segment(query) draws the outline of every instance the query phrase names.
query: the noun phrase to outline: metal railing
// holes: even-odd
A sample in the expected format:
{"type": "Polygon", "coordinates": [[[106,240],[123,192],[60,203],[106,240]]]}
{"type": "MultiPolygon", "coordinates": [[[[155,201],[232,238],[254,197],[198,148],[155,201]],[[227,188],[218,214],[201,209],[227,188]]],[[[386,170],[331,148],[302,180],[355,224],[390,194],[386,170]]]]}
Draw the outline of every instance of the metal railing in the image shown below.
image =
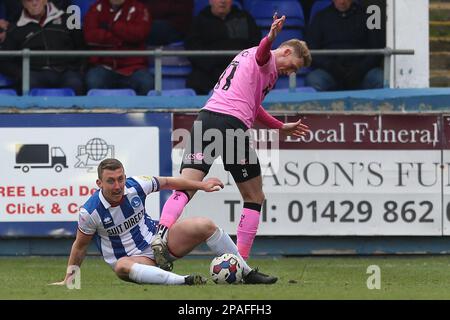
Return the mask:
{"type": "MultiPolygon", "coordinates": [[[[203,51],[185,50],[164,50],[160,49],[152,50],[128,51],[34,51],[27,49],[17,51],[0,51],[0,57],[4,56],[15,57],[22,57],[22,95],[27,95],[29,91],[30,69],[30,59],[33,57],[43,57],[41,56],[52,57],[70,56],[79,57],[102,56],[128,57],[126,56],[154,56],[154,61],[155,91],[161,94],[162,86],[162,58],[166,56],[234,56],[242,50],[203,51]]],[[[326,55],[384,55],[384,87],[389,87],[390,72],[391,66],[391,59],[393,55],[414,55],[414,50],[410,49],[397,49],[386,48],[382,49],[351,49],[329,50],[311,50],[311,56],[326,55]]],[[[296,88],[296,77],[293,73],[289,80],[289,88],[296,88]]]]}

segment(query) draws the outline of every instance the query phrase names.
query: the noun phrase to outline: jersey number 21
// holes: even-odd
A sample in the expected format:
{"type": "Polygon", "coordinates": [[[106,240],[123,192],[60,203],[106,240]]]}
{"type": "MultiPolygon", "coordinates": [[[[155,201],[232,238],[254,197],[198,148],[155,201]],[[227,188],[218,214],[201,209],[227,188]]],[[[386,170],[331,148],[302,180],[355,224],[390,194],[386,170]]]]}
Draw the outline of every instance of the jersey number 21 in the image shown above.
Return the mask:
{"type": "Polygon", "coordinates": [[[237,68],[239,64],[239,61],[232,61],[223,72],[218,80],[217,85],[216,83],[215,89],[219,89],[221,81],[227,72],[230,67],[231,67],[231,71],[226,78],[225,84],[223,85],[221,89],[223,90],[227,90],[229,89],[231,85],[231,81],[233,78],[235,74],[237,68]]]}

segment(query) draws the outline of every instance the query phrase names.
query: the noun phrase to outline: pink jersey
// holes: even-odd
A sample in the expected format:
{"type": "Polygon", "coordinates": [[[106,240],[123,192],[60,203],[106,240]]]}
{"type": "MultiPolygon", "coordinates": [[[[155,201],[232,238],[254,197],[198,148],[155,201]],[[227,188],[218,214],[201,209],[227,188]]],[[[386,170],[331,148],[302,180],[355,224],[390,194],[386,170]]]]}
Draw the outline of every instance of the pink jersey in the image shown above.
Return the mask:
{"type": "Polygon", "coordinates": [[[215,87],[212,95],[204,107],[204,109],[233,116],[239,119],[250,129],[255,121],[258,109],[262,103],[266,94],[273,88],[278,77],[274,56],[272,52],[270,54],[270,60],[263,66],[258,65],[255,57],[258,46],[244,50],[237,55],[221,75],[215,87]]]}

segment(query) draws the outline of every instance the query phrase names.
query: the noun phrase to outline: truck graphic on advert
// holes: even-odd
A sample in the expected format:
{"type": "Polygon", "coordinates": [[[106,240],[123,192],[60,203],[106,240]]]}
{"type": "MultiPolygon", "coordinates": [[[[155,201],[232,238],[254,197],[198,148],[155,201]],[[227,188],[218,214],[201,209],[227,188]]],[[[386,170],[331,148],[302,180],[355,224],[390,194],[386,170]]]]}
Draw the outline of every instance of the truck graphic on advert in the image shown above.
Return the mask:
{"type": "Polygon", "coordinates": [[[57,172],[61,172],[63,168],[68,168],[67,163],[67,159],[65,154],[61,147],[51,147],[47,144],[16,144],[16,164],[13,168],[20,169],[26,173],[32,168],[53,168],[57,172]]]}

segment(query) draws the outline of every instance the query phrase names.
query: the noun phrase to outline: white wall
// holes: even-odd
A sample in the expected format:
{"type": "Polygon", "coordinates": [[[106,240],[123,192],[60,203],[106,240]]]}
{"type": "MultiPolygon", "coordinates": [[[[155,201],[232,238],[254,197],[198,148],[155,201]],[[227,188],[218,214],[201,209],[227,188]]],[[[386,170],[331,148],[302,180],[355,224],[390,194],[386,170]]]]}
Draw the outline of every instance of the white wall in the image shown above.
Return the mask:
{"type": "Polygon", "coordinates": [[[387,0],[387,46],[396,49],[415,49],[415,55],[397,55],[392,59],[391,70],[391,87],[396,88],[420,88],[429,87],[429,0],[387,0]]]}

